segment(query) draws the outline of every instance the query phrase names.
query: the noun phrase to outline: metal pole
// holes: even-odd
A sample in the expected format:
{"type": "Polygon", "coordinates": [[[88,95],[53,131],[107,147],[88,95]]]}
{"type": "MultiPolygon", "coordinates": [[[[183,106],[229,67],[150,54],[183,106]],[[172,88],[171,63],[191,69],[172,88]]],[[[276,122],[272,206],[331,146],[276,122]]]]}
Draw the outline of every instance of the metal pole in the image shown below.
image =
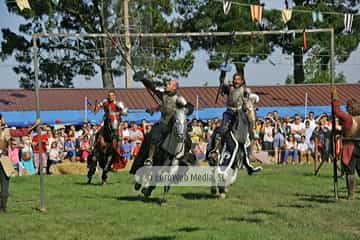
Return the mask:
{"type": "Polygon", "coordinates": [[[84,105],[84,121],[85,123],[88,122],[87,111],[88,113],[87,104],[88,100],[87,96],[85,96],[84,105]]]}
{"type": "Polygon", "coordinates": [[[308,97],[308,93],[306,91],[305,96],[305,101],[304,116],[304,120],[306,118],[307,112],[308,97]]]}
{"type": "MultiPolygon", "coordinates": [[[[336,125],[335,114],[333,106],[332,107],[332,135],[331,133],[332,141],[332,145],[333,165],[333,174],[334,188],[335,200],[338,200],[338,184],[337,167],[336,146],[336,141],[335,137],[336,131],[336,125]]],[[[331,86],[332,88],[334,83],[335,77],[335,37],[334,30],[332,27],[331,32],[331,57],[330,68],[331,86]]]]}
{"type": "MultiPolygon", "coordinates": [[[[42,213],[46,211],[45,202],[45,198],[44,179],[43,168],[42,147],[41,132],[40,123],[37,127],[38,144],[39,152],[39,162],[40,184],[40,205],[39,209],[42,213]]],[[[39,68],[38,63],[39,65],[38,58],[37,35],[33,34],[33,40],[34,62],[34,66],[35,86],[35,90],[36,112],[36,119],[40,119],[40,109],[39,88],[39,68]]]]}
{"type": "MultiPolygon", "coordinates": [[[[166,38],[175,37],[196,37],[215,36],[213,37],[222,36],[236,36],[259,35],[263,35],[282,34],[303,33],[304,29],[295,29],[293,30],[278,30],[256,31],[248,31],[226,32],[196,32],[174,33],[128,33],[128,37],[141,37],[139,38],[150,37],[152,38],[157,37],[168,37],[166,38]]],[[[104,33],[38,33],[37,36],[40,37],[77,37],[81,38],[88,37],[106,37],[110,36],[115,37],[125,37],[125,34],[120,34],[112,33],[108,34],[104,33]]],[[[321,28],[317,29],[306,29],[306,33],[310,33],[331,32],[331,28],[321,28]]]]}
{"type": "Polygon", "coordinates": [[[129,23],[128,0],[124,0],[124,19],[125,31],[125,35],[126,55],[126,59],[127,59],[126,63],[125,82],[125,88],[131,88],[132,84],[132,80],[131,61],[131,47],[129,27],[129,23]]]}
{"type": "Polygon", "coordinates": [[[199,97],[197,94],[196,101],[196,119],[199,119],[199,113],[198,115],[199,107],[199,97]]]}

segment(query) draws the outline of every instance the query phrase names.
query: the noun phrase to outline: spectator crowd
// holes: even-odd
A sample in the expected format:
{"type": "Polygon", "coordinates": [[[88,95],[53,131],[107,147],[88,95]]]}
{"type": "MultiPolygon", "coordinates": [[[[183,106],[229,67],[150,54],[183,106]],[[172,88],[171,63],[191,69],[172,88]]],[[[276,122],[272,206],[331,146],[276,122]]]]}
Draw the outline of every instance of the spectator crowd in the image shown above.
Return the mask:
{"type": "MultiPolygon", "coordinates": [[[[278,112],[274,111],[267,114],[265,118],[257,118],[251,149],[252,153],[261,152],[266,152],[273,163],[282,164],[309,163],[317,159],[327,161],[329,157],[330,135],[332,127],[331,122],[326,114],[322,114],[315,119],[314,112],[309,112],[305,119],[296,114],[291,118],[287,116],[280,118],[278,112]]],[[[18,171],[19,175],[23,175],[25,170],[30,175],[38,173],[41,159],[44,173],[51,174],[50,169],[52,165],[60,163],[64,160],[86,162],[94,142],[96,133],[101,126],[85,122],[82,126],[66,125],[60,125],[50,126],[45,124],[40,125],[41,135],[39,136],[34,126],[24,129],[10,128],[11,137],[9,143],[8,154],[14,166],[18,171]],[[39,145],[43,151],[40,159],[39,153],[39,145]],[[39,138],[42,144],[38,145],[39,138]]],[[[152,124],[143,119],[140,123],[123,121],[120,126],[119,133],[122,137],[125,159],[132,161],[138,152],[145,135],[151,130],[152,124]]],[[[192,151],[199,160],[205,159],[207,146],[215,129],[222,124],[220,119],[211,119],[204,121],[194,119],[189,122],[188,130],[192,143],[192,151]]],[[[2,117],[0,125],[5,126],[2,117]]]]}

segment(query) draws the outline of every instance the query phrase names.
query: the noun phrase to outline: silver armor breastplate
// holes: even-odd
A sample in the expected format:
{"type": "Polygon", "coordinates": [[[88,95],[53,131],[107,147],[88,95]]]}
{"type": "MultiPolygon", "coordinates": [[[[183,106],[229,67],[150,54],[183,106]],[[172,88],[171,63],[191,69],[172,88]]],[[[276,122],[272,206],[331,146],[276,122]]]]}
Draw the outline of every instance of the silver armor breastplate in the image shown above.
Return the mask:
{"type": "Polygon", "coordinates": [[[176,100],[178,96],[177,94],[173,95],[164,94],[163,96],[162,103],[160,110],[161,114],[161,118],[160,121],[165,123],[167,124],[174,115],[176,108],[176,100]]]}
{"type": "Polygon", "coordinates": [[[232,86],[231,86],[229,94],[227,99],[227,103],[226,104],[228,108],[231,108],[238,109],[242,107],[244,103],[244,87],[235,88],[232,86]]]}

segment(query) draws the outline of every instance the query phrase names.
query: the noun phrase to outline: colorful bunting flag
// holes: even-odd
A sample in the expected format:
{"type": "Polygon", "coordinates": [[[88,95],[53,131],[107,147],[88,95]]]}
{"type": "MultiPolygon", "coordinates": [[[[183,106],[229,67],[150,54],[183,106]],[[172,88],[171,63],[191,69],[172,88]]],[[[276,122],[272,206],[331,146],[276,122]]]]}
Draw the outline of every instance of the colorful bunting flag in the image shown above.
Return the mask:
{"type": "Polygon", "coordinates": [[[304,28],[303,35],[303,49],[306,50],[307,50],[307,40],[306,31],[304,28]]]}
{"type": "Polygon", "coordinates": [[[21,11],[23,11],[23,9],[31,9],[28,0],[16,0],[16,3],[21,11]]]}
{"type": "Polygon", "coordinates": [[[262,5],[250,5],[251,15],[252,21],[261,23],[262,17],[262,9],[263,9],[262,5]]]}
{"type": "Polygon", "coordinates": [[[223,10],[225,15],[228,15],[229,12],[232,4],[232,2],[230,1],[223,0],[223,10]]]}
{"type": "Polygon", "coordinates": [[[282,12],[282,19],[285,24],[291,20],[292,16],[292,9],[283,9],[282,12]]]}
{"type": "Polygon", "coordinates": [[[52,3],[57,6],[58,6],[60,0],[52,0],[52,3]]]}
{"type": "Polygon", "coordinates": [[[319,11],[313,11],[312,14],[313,21],[314,23],[318,21],[321,22],[323,22],[323,14],[319,11]]]}
{"type": "Polygon", "coordinates": [[[345,32],[351,33],[350,32],[352,31],[352,27],[353,19],[354,15],[349,13],[345,13],[344,16],[344,20],[345,32]]]}

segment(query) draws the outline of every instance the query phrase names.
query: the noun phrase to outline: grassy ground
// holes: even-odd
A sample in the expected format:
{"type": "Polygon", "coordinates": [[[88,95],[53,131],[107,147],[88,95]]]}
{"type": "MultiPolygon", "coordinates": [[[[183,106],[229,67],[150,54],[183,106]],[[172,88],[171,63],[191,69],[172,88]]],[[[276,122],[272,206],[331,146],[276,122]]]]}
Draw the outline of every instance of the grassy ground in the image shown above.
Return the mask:
{"type": "Polygon", "coordinates": [[[119,239],[150,240],[171,239],[360,239],[360,193],[356,201],[345,201],[346,193],[344,180],[339,178],[340,200],[335,203],[333,199],[331,171],[331,165],[323,166],[319,177],[312,176],[312,165],[301,166],[265,166],[264,171],[256,176],[249,177],[242,171],[235,185],[233,185],[226,200],[214,199],[210,196],[208,188],[180,187],[171,190],[168,206],[159,206],[157,201],[161,194],[160,188],[153,193],[153,201],[145,203],[139,200],[133,189],[133,178],[126,172],[114,173],[110,174],[108,186],[95,185],[99,178],[94,179],[95,184],[90,186],[84,184],[87,179],[83,176],[46,176],[46,199],[47,213],[40,213],[34,209],[39,205],[39,177],[18,177],[11,180],[11,194],[8,213],[0,215],[0,239],[119,239]]]}

